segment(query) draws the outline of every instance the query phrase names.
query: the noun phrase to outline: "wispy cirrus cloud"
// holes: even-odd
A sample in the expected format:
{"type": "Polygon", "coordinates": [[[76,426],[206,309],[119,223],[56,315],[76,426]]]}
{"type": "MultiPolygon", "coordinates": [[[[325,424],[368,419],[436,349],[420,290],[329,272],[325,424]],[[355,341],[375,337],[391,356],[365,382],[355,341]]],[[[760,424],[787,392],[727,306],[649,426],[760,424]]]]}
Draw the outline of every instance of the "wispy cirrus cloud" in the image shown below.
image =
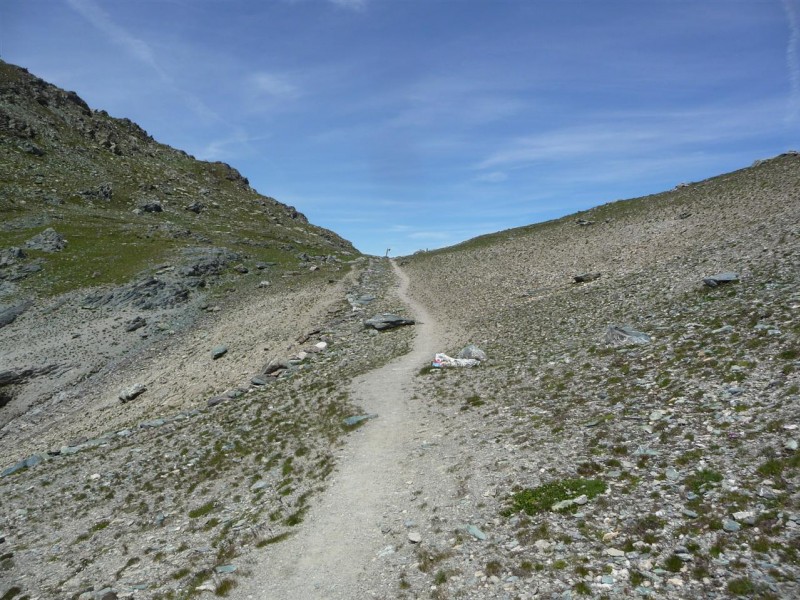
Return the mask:
{"type": "Polygon", "coordinates": [[[788,110],[787,120],[792,121],[797,121],[800,116],[800,15],[798,15],[798,8],[793,0],[783,0],[784,9],[787,17],[790,33],[786,49],[786,59],[790,85],[789,112],[788,110]]]}
{"type": "Polygon", "coordinates": [[[249,76],[249,83],[251,88],[256,94],[281,99],[293,98],[299,96],[300,92],[297,86],[289,82],[285,76],[264,72],[258,72],[249,76]]]}
{"type": "Polygon", "coordinates": [[[712,106],[676,111],[629,113],[618,115],[612,112],[595,115],[593,120],[584,125],[566,127],[503,141],[502,146],[476,165],[479,170],[494,170],[524,167],[534,163],[591,158],[593,164],[601,164],[614,159],[626,158],[634,162],[657,155],[662,159],[675,152],[685,153],[703,145],[717,145],[736,140],[740,141],[777,131],[778,126],[772,117],[783,101],[776,98],[755,105],[727,107],[712,106]]]}
{"type": "Polygon", "coordinates": [[[158,58],[157,53],[150,44],[141,38],[133,34],[115,22],[109,13],[94,0],[66,0],[68,5],[108,38],[113,43],[139,62],[148,66],[156,73],[162,82],[168,86],[194,113],[205,121],[226,122],[222,118],[197,96],[180,88],[174,79],[162,65],[158,58]]]}
{"type": "Polygon", "coordinates": [[[224,160],[228,161],[257,153],[256,143],[269,139],[271,136],[267,135],[253,136],[248,134],[242,129],[237,129],[226,137],[212,140],[192,153],[202,160],[224,160]]]}
{"type": "Polygon", "coordinates": [[[508,175],[501,171],[494,171],[476,176],[475,181],[487,183],[500,183],[508,180],[508,175]]]}
{"type": "Polygon", "coordinates": [[[120,47],[136,59],[152,68],[164,81],[172,82],[172,79],[160,65],[152,48],[148,43],[119,26],[102,7],[92,0],[67,0],[67,4],[108,37],[110,41],[120,47]]]}
{"type": "Polygon", "coordinates": [[[368,2],[368,0],[330,0],[331,3],[341,8],[357,11],[361,11],[365,10],[368,2]]]}

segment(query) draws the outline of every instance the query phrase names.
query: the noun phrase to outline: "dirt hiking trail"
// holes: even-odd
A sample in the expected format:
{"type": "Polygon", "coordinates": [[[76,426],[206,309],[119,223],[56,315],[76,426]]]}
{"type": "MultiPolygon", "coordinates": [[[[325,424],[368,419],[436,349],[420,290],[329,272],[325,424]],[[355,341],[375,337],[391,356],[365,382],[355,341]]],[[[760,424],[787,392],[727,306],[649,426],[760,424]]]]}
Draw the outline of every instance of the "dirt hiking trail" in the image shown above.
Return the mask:
{"type": "Polygon", "coordinates": [[[423,438],[429,439],[441,436],[441,426],[430,422],[428,413],[412,397],[413,377],[438,349],[439,331],[425,308],[408,296],[409,278],[396,264],[391,262],[400,283],[396,293],[417,323],[411,352],[353,381],[351,391],[352,400],[367,412],[379,415],[352,434],[338,457],[339,465],[327,489],[309,512],[295,535],[266,549],[252,568],[253,577],[241,581],[230,597],[251,600],[322,599],[326,600],[372,598],[369,590],[377,582],[365,575],[383,548],[396,539],[386,536],[392,530],[397,535],[397,518],[402,512],[410,493],[409,485],[420,476],[420,464],[408,459],[423,438]]]}

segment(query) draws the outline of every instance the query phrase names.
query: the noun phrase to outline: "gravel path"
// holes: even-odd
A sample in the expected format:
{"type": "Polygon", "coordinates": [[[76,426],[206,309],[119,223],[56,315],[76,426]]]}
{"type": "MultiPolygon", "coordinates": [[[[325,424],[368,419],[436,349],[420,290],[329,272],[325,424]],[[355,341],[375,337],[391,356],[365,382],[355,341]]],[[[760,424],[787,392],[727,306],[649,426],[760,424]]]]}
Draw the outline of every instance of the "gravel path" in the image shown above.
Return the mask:
{"type": "MultiPolygon", "coordinates": [[[[419,445],[419,427],[416,423],[423,414],[423,408],[413,403],[411,390],[414,375],[436,350],[438,337],[435,324],[426,309],[407,295],[408,277],[393,263],[400,284],[397,293],[417,322],[414,346],[410,353],[354,381],[351,390],[352,399],[367,412],[380,415],[351,436],[339,459],[340,466],[328,489],[310,512],[298,534],[266,551],[252,570],[255,576],[247,582],[242,581],[232,597],[263,600],[270,599],[302,598],[349,599],[365,597],[370,582],[363,576],[385,544],[387,507],[403,504],[402,499],[408,495],[408,484],[417,474],[413,464],[404,459],[419,445]]],[[[430,436],[436,424],[426,423],[425,433],[430,436]]]]}

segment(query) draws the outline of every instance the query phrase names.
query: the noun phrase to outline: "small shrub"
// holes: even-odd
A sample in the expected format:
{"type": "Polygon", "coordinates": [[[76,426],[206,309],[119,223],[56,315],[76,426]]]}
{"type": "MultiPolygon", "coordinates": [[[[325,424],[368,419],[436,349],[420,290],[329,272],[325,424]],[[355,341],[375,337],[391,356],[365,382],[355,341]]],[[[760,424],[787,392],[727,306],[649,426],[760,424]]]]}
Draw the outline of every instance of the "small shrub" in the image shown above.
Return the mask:
{"type": "Polygon", "coordinates": [[[580,581],[575,584],[573,589],[577,594],[582,595],[591,595],[591,589],[589,585],[584,581],[580,581]]]}
{"type": "Polygon", "coordinates": [[[665,560],[664,567],[666,570],[671,572],[676,573],[680,571],[683,565],[683,561],[676,554],[672,554],[665,560]]]}
{"type": "Polygon", "coordinates": [[[222,597],[226,596],[237,586],[237,582],[232,579],[224,579],[217,585],[215,591],[215,595],[222,597]]]}
{"type": "Polygon", "coordinates": [[[485,571],[488,576],[494,575],[499,577],[502,573],[503,569],[502,564],[498,561],[494,560],[488,562],[486,566],[485,571]]]}
{"type": "Polygon", "coordinates": [[[755,588],[750,578],[742,577],[730,581],[727,586],[727,590],[732,594],[739,596],[751,595],[755,592],[755,588]]]}

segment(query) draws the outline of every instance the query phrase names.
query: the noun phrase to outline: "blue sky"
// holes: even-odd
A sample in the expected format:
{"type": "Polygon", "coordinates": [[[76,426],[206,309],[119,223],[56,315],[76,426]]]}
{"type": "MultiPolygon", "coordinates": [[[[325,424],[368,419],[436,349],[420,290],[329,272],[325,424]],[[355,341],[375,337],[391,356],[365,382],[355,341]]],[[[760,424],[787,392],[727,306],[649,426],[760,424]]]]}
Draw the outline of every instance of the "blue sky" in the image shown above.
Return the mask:
{"type": "Polygon", "coordinates": [[[0,56],[63,88],[76,91],[94,108],[136,121],[157,139],[206,160],[224,160],[240,170],[259,192],[295,206],[315,223],[333,229],[367,253],[396,255],[453,244],[478,235],[553,218],[612,200],[647,194],[749,165],[753,160],[800,147],[800,0],[135,0],[3,0],[0,4],[0,56]]]}

